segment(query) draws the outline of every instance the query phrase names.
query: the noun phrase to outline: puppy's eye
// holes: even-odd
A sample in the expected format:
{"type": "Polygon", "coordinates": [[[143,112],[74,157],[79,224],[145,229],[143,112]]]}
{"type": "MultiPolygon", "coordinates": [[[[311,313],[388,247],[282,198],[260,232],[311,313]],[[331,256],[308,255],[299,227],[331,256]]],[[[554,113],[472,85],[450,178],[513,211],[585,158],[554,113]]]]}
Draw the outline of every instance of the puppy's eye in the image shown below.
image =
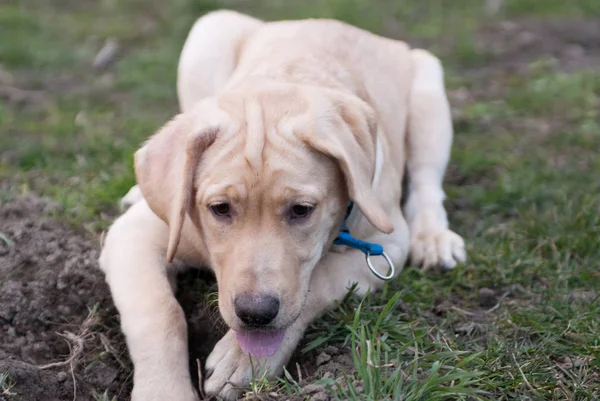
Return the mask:
{"type": "Polygon", "coordinates": [[[310,215],[314,208],[314,206],[307,204],[297,204],[292,207],[290,213],[290,219],[293,220],[300,219],[304,219],[308,217],[310,215]]]}
{"type": "Polygon", "coordinates": [[[213,214],[218,217],[230,217],[231,215],[231,208],[229,203],[218,203],[210,205],[210,208],[213,214]]]}

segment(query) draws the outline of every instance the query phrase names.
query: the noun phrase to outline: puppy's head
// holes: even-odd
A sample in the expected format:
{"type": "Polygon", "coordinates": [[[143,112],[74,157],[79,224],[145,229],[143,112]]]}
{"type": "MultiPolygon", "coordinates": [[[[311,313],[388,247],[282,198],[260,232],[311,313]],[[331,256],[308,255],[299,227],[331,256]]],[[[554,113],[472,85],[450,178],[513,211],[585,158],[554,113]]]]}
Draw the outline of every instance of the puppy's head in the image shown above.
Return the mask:
{"type": "Polygon", "coordinates": [[[196,241],[202,242],[217,278],[219,290],[219,308],[227,324],[238,333],[238,340],[244,349],[256,355],[267,355],[276,351],[286,328],[298,318],[306,299],[313,270],[337,234],[349,200],[353,201],[373,226],[384,232],[392,232],[392,226],[370,187],[375,165],[376,127],[373,111],[362,101],[333,91],[302,88],[289,85],[262,84],[259,88],[248,85],[201,102],[192,110],[178,116],[152,137],[136,155],[136,173],[139,185],[152,210],[170,226],[167,260],[174,258],[185,215],[189,215],[199,233],[196,241]]]}

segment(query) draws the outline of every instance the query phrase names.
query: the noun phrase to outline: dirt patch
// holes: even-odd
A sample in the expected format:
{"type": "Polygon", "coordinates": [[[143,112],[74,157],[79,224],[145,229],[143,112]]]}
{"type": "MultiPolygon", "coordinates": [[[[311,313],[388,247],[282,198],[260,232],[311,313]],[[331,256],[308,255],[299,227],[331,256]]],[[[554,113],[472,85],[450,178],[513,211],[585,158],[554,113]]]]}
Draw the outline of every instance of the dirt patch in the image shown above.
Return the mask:
{"type": "Polygon", "coordinates": [[[480,31],[476,41],[479,47],[492,54],[495,60],[494,68],[516,68],[543,57],[555,59],[560,70],[571,71],[592,68],[596,68],[600,60],[600,20],[596,19],[534,19],[516,21],[503,21],[486,26],[480,31]]]}
{"type": "MultiPolygon", "coordinates": [[[[506,75],[528,75],[532,72],[531,64],[543,60],[545,68],[550,68],[556,72],[570,72],[586,70],[595,70],[600,62],[600,19],[528,19],[496,21],[484,24],[474,34],[474,49],[477,55],[475,60],[457,60],[457,66],[465,76],[474,81],[486,80],[486,85],[481,86],[478,91],[484,99],[497,99],[504,86],[503,80],[495,81],[496,77],[506,75]]],[[[456,55],[455,38],[450,36],[428,44],[439,47],[443,58],[448,57],[451,61],[456,55]]]]}
{"type": "Polygon", "coordinates": [[[112,306],[108,289],[97,266],[99,246],[86,235],[43,217],[57,208],[52,202],[32,197],[13,201],[0,206],[0,334],[0,373],[7,373],[14,385],[11,390],[12,396],[6,394],[0,398],[20,400],[72,400],[76,391],[76,400],[92,400],[94,392],[101,394],[106,390],[116,395],[127,389],[129,370],[123,339],[114,320],[117,313],[112,306]],[[69,362],[70,355],[76,356],[69,362]],[[52,364],[46,368],[39,367],[52,364]]]}
{"type": "MultiPolygon", "coordinates": [[[[90,238],[89,234],[71,228],[45,217],[57,209],[57,205],[49,201],[29,196],[0,205],[0,339],[0,373],[7,373],[13,386],[5,395],[0,390],[0,400],[38,401],[91,400],[105,392],[119,400],[128,398],[131,388],[132,367],[128,357],[124,338],[120,331],[118,317],[102,273],[98,268],[99,242],[90,238]]],[[[178,298],[188,318],[190,350],[190,367],[194,378],[197,358],[203,364],[214,345],[226,330],[215,305],[210,303],[206,295],[217,290],[211,273],[191,270],[179,275],[178,298]]],[[[303,390],[297,389],[303,395],[292,399],[302,400],[309,396],[316,400],[328,400],[325,389],[313,383],[322,377],[339,378],[342,372],[350,372],[352,359],[347,349],[340,347],[329,347],[307,355],[296,352],[288,368],[303,390]]],[[[282,399],[273,394],[248,395],[247,399],[282,399]]]]}

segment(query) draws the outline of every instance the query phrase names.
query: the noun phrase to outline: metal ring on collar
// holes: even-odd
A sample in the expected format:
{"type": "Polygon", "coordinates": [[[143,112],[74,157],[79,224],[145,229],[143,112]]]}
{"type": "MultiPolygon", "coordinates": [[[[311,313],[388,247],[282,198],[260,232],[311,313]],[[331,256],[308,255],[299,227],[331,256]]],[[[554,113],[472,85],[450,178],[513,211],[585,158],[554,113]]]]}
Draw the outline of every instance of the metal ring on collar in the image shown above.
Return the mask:
{"type": "Polygon", "coordinates": [[[392,279],[395,275],[395,267],[393,263],[387,254],[384,252],[380,255],[384,257],[388,264],[390,271],[387,276],[380,274],[374,267],[371,262],[370,257],[371,256],[369,252],[368,251],[365,253],[366,257],[366,261],[369,268],[371,270],[374,275],[383,280],[388,280],[392,279]]]}

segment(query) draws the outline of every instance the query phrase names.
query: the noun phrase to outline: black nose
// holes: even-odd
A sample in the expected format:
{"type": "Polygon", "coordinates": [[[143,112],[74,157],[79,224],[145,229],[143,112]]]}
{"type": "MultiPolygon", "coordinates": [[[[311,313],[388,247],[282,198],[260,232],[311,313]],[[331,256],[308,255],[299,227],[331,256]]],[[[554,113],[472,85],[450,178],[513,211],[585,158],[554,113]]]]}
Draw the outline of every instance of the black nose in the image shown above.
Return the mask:
{"type": "Polygon", "coordinates": [[[249,326],[256,327],[267,325],[269,323],[277,316],[280,303],[278,298],[269,295],[255,294],[243,294],[235,297],[234,302],[235,311],[240,320],[249,326]]]}

